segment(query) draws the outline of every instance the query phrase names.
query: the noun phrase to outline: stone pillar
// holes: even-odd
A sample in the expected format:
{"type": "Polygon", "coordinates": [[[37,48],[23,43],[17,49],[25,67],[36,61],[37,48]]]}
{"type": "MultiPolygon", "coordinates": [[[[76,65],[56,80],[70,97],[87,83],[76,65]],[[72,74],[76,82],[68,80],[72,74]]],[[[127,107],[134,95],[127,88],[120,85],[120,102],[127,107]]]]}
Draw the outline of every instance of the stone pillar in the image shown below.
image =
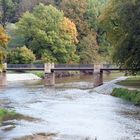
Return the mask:
{"type": "Polygon", "coordinates": [[[0,88],[4,88],[7,84],[7,80],[6,73],[0,73],[0,88]]]}
{"type": "Polygon", "coordinates": [[[101,69],[104,67],[101,65],[94,65],[94,87],[97,87],[103,84],[103,71],[101,69]]]}
{"type": "Polygon", "coordinates": [[[6,72],[7,70],[7,63],[4,63],[3,66],[3,72],[6,72]]]}
{"type": "Polygon", "coordinates": [[[45,73],[51,73],[51,69],[55,68],[54,67],[54,63],[45,63],[44,65],[44,69],[45,73]]]}
{"type": "Polygon", "coordinates": [[[55,84],[55,73],[53,72],[51,73],[45,73],[45,77],[44,81],[46,86],[54,86],[55,84]]]}
{"type": "Polygon", "coordinates": [[[54,71],[51,70],[54,68],[54,63],[47,63],[45,64],[44,65],[45,77],[44,81],[46,86],[54,86],[55,84],[55,75],[54,71]]]}

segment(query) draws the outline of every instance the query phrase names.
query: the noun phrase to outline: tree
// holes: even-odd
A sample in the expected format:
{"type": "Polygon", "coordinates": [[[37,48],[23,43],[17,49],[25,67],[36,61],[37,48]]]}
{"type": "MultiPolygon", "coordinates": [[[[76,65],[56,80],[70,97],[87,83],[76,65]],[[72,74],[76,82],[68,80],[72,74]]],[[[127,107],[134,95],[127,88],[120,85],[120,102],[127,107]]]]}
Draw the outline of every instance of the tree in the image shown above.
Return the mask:
{"type": "Polygon", "coordinates": [[[28,11],[32,12],[35,6],[36,6],[40,3],[42,3],[46,5],[53,4],[54,4],[54,0],[20,0],[19,7],[17,13],[18,18],[22,16],[24,12],[25,13],[27,11],[28,11]]]}
{"type": "Polygon", "coordinates": [[[82,38],[83,37],[87,35],[89,31],[89,27],[86,19],[86,14],[88,6],[88,0],[80,0],[82,1],[76,0],[61,0],[60,5],[59,3],[59,8],[64,11],[65,15],[69,18],[75,23],[79,34],[78,35],[78,39],[81,40],[82,38]]]}
{"type": "Polygon", "coordinates": [[[76,25],[78,32],[78,38],[79,42],[78,44],[77,51],[80,56],[80,62],[83,63],[93,63],[93,60],[91,60],[91,56],[95,56],[108,55],[108,49],[105,49],[108,45],[105,39],[104,30],[101,29],[98,22],[98,18],[101,13],[101,10],[103,6],[106,2],[108,0],[80,0],[82,1],[76,0],[61,0],[60,4],[58,6],[60,9],[64,11],[65,15],[71,19],[76,25]],[[92,48],[93,50],[94,51],[90,51],[90,58],[89,55],[86,56],[87,53],[84,51],[89,50],[92,48]],[[84,43],[84,42],[86,38],[86,43],[84,43]],[[91,37],[93,39],[90,41],[91,37]],[[92,43],[92,47],[89,46],[91,46],[92,43]],[[97,48],[98,46],[98,50],[97,48]]]}
{"type": "Polygon", "coordinates": [[[25,46],[22,47],[18,48],[20,47],[11,50],[8,54],[7,57],[7,62],[13,64],[29,64],[34,62],[35,60],[35,56],[32,51],[25,46]]]}
{"type": "Polygon", "coordinates": [[[89,34],[88,36],[84,37],[80,44],[80,46],[81,50],[82,50],[80,54],[81,58],[81,63],[88,64],[92,64],[99,63],[100,61],[100,56],[98,52],[99,50],[97,43],[95,40],[95,34],[89,34]]]}
{"type": "Polygon", "coordinates": [[[36,6],[32,13],[26,12],[17,24],[17,29],[16,31],[17,35],[22,37],[23,39],[23,45],[25,45],[33,51],[39,60],[44,53],[44,52],[53,58],[55,58],[57,63],[63,63],[76,62],[78,61],[78,57],[76,53],[76,49],[77,37],[77,32],[75,24],[68,19],[64,17],[64,13],[58,10],[54,7],[50,5],[49,6],[45,6],[42,4],[38,4],[40,5],[36,6]]]}
{"type": "Polygon", "coordinates": [[[9,40],[9,36],[6,34],[4,29],[2,29],[4,28],[0,26],[0,68],[2,68],[2,65],[6,57],[6,46],[9,40]]]}
{"type": "Polygon", "coordinates": [[[16,11],[17,11],[20,0],[0,0],[0,23],[5,29],[6,24],[9,22],[15,22],[16,16],[16,11]]]}
{"type": "MultiPolygon", "coordinates": [[[[94,31],[91,30],[88,20],[87,12],[88,6],[88,0],[80,0],[82,1],[76,0],[62,0],[60,3],[59,8],[64,11],[65,15],[71,19],[76,25],[78,32],[78,38],[79,42],[78,44],[77,51],[80,57],[80,63],[92,63],[90,58],[88,54],[88,56],[86,56],[87,53],[85,51],[89,50],[92,42],[92,47],[94,50],[94,47],[97,48],[93,45],[95,45],[96,39],[95,35],[93,36],[92,37],[92,41],[89,41],[88,37],[89,37],[89,34],[94,34],[94,31]],[[88,40],[86,43],[84,43],[85,39],[88,40]]],[[[90,53],[90,57],[91,55],[95,56],[94,51],[91,51],[90,53]]]]}
{"type": "Polygon", "coordinates": [[[139,19],[140,11],[140,1],[138,0],[128,0],[124,1],[120,0],[112,0],[108,6],[106,10],[105,8],[104,14],[100,17],[100,21],[104,28],[106,29],[107,33],[107,38],[110,42],[114,49],[113,54],[113,61],[121,67],[129,68],[133,69],[138,68],[140,67],[140,46],[139,48],[140,42],[140,17],[139,19]]]}

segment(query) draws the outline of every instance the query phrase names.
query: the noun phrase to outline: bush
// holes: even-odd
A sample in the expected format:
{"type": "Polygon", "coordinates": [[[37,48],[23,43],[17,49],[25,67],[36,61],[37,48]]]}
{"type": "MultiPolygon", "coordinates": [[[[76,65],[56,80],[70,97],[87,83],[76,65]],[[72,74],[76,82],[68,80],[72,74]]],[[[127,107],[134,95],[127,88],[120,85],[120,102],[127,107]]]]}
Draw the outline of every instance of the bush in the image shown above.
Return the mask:
{"type": "Polygon", "coordinates": [[[140,91],[135,90],[131,90],[120,88],[115,88],[112,93],[112,96],[119,97],[123,99],[127,100],[134,103],[135,104],[140,105],[140,91]]]}
{"type": "Polygon", "coordinates": [[[10,51],[7,56],[7,62],[13,64],[29,64],[34,62],[35,60],[35,56],[32,51],[25,46],[21,47],[18,47],[10,51]]]}

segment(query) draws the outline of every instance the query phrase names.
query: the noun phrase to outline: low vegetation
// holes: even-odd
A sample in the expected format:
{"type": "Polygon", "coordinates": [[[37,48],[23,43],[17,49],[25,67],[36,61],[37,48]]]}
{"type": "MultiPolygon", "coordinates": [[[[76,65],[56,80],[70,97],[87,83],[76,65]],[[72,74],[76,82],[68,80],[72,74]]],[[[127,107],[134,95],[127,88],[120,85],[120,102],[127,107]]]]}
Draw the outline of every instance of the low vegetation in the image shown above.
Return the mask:
{"type": "Polygon", "coordinates": [[[17,114],[13,111],[9,111],[5,109],[0,109],[0,123],[3,121],[15,119],[17,116],[17,114]]]}
{"type": "Polygon", "coordinates": [[[35,60],[35,56],[32,51],[25,46],[21,47],[18,47],[14,49],[12,49],[12,50],[8,52],[7,57],[7,62],[13,64],[29,64],[34,62],[35,60]]]}
{"type": "Polygon", "coordinates": [[[135,104],[136,105],[140,105],[140,91],[135,90],[131,90],[120,88],[115,88],[112,93],[112,96],[119,97],[126,100],[131,102],[135,104]]]}
{"type": "Polygon", "coordinates": [[[3,121],[18,119],[16,120],[23,120],[32,121],[37,120],[37,119],[27,116],[25,116],[15,112],[16,111],[10,111],[6,109],[1,108],[0,111],[0,126],[3,121]]]}
{"type": "Polygon", "coordinates": [[[44,78],[44,72],[36,71],[32,73],[34,74],[41,78],[44,78]]]}
{"type": "Polygon", "coordinates": [[[136,88],[139,88],[140,86],[140,77],[138,76],[136,77],[132,77],[128,78],[125,80],[118,83],[120,85],[124,86],[128,86],[136,88]]]}

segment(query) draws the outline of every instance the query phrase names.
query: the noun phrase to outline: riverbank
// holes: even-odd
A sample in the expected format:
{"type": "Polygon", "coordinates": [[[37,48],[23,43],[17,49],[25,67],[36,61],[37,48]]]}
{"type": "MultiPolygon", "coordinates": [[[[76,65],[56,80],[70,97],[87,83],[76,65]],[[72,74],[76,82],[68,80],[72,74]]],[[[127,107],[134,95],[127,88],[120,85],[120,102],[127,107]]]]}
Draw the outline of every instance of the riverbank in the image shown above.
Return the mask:
{"type": "Polygon", "coordinates": [[[132,76],[134,77],[130,77],[122,81],[118,82],[117,83],[117,84],[122,86],[126,88],[114,88],[111,95],[115,97],[118,97],[131,102],[136,105],[140,105],[140,78],[139,76],[135,77],[137,76],[132,76]]]}
{"type": "Polygon", "coordinates": [[[119,85],[129,87],[129,88],[140,89],[140,76],[132,76],[124,80],[117,83],[119,85]]]}
{"type": "Polygon", "coordinates": [[[111,81],[107,82],[102,85],[98,87],[94,88],[94,91],[101,94],[106,94],[110,95],[112,92],[114,88],[120,88],[123,86],[115,84],[117,83],[127,79],[129,77],[123,76],[120,77],[115,79],[111,81]]]}
{"type": "Polygon", "coordinates": [[[118,97],[131,102],[135,104],[136,105],[140,105],[140,91],[136,90],[130,90],[122,88],[117,88],[113,89],[113,90],[111,95],[115,97],[118,97]]]}

